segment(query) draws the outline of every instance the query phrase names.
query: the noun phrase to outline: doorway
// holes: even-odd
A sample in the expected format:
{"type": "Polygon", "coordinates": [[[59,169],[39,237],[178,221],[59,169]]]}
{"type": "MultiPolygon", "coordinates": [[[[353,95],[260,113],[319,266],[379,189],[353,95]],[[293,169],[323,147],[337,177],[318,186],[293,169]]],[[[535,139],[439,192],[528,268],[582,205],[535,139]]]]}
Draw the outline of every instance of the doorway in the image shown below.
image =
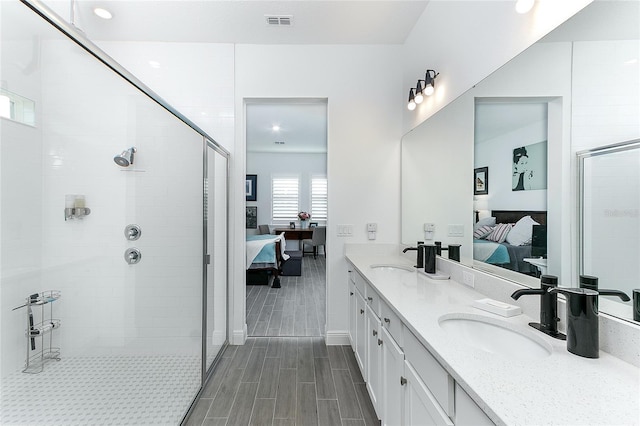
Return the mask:
{"type": "Polygon", "coordinates": [[[246,233],[247,239],[263,238],[266,233],[275,236],[285,233],[285,254],[291,257],[282,264],[282,274],[267,271],[260,276],[254,271],[247,271],[246,304],[247,335],[252,336],[323,336],[326,322],[326,241],[322,241],[321,236],[325,232],[328,219],[327,192],[327,99],[246,99],[246,169],[248,186],[246,206],[247,216],[246,233]],[[315,246],[303,244],[302,239],[313,238],[315,246]],[[277,278],[280,282],[280,287],[272,285],[277,278]]]}

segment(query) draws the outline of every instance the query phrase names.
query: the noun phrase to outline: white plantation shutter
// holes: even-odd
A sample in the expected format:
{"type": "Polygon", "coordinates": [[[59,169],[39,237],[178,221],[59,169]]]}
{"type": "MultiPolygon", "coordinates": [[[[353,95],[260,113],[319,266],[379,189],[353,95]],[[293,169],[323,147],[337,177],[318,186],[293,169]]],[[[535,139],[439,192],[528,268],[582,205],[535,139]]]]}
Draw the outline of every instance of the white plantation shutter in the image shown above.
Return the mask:
{"type": "Polygon", "coordinates": [[[293,221],[298,219],[299,181],[299,177],[272,177],[272,219],[274,222],[283,221],[293,221]]]}
{"type": "Polygon", "coordinates": [[[313,176],[311,183],[311,210],[312,220],[315,221],[326,222],[328,213],[327,200],[327,178],[324,176],[313,176]]]}

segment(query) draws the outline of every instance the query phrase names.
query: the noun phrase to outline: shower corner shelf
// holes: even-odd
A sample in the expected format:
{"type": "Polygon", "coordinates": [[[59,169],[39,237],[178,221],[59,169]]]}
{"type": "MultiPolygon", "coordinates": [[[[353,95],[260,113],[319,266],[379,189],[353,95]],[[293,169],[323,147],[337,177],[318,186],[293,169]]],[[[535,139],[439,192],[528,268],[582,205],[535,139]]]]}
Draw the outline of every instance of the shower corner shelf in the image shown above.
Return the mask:
{"type": "Polygon", "coordinates": [[[27,344],[25,367],[22,371],[25,373],[37,374],[44,370],[44,364],[48,361],[53,360],[60,361],[60,348],[53,346],[53,331],[59,328],[61,323],[59,319],[53,318],[53,302],[57,300],[61,297],[61,292],[57,290],[50,290],[40,293],[32,294],[26,298],[26,303],[13,309],[26,308],[27,328],[25,334],[27,344]],[[39,317],[40,321],[34,323],[34,307],[40,307],[40,313],[39,317]]]}

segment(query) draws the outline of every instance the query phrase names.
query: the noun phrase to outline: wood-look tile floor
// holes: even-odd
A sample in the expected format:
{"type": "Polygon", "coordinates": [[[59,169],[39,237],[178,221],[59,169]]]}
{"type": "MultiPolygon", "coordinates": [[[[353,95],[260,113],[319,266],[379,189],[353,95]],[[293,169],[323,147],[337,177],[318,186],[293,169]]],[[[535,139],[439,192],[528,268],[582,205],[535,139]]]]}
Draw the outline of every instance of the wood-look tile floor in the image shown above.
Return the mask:
{"type": "Polygon", "coordinates": [[[252,337],[242,346],[229,346],[225,351],[186,425],[190,426],[203,425],[237,426],[246,425],[289,426],[298,425],[339,426],[380,426],[350,346],[326,346],[322,337],[252,337]]]}
{"type": "Polygon", "coordinates": [[[281,276],[281,288],[275,289],[265,285],[248,285],[246,292],[246,319],[249,336],[320,336],[324,335],[326,304],[326,264],[324,256],[313,257],[308,255],[303,257],[302,264],[302,276],[281,276]]]}

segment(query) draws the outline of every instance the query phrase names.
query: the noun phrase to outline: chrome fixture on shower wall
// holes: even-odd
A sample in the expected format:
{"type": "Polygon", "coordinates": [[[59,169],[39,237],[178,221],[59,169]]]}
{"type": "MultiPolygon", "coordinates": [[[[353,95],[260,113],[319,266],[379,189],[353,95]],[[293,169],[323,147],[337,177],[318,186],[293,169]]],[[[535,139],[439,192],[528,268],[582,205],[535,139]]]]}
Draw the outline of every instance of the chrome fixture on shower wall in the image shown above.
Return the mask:
{"type": "Polygon", "coordinates": [[[135,147],[131,147],[120,154],[114,157],[114,162],[118,165],[122,167],[127,167],[133,164],[134,160],[134,155],[137,151],[135,147]]]}

